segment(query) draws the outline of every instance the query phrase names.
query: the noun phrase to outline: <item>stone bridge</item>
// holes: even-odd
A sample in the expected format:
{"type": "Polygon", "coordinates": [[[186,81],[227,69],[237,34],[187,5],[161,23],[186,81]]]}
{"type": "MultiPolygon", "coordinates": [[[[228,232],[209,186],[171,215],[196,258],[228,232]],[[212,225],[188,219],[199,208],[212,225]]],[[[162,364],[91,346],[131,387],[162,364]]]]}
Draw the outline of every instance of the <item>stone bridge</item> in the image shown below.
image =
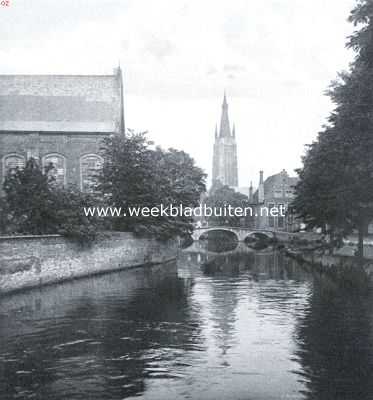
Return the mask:
{"type": "Polygon", "coordinates": [[[217,231],[223,231],[233,233],[236,237],[238,241],[242,242],[250,236],[259,237],[265,237],[271,239],[276,238],[276,233],[273,231],[248,228],[239,227],[219,226],[211,226],[207,227],[195,228],[192,234],[193,241],[199,240],[201,236],[207,233],[217,231]]]}

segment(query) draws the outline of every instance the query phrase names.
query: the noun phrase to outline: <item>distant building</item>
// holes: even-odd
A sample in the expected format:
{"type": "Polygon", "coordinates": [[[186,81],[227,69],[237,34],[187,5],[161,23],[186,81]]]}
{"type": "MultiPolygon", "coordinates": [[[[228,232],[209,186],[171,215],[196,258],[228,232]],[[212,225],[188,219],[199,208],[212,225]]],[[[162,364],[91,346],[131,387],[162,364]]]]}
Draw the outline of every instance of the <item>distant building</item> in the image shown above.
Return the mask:
{"type": "Polygon", "coordinates": [[[231,132],[228,114],[228,105],[225,93],[224,93],[220,126],[219,132],[216,126],[215,133],[215,140],[213,154],[213,164],[212,185],[218,181],[222,184],[237,188],[238,184],[237,150],[235,135],[235,129],[234,124],[231,132]]]}
{"type": "Polygon", "coordinates": [[[253,196],[253,201],[257,210],[258,216],[256,219],[256,228],[265,229],[269,229],[289,231],[294,231],[298,224],[295,222],[291,212],[286,217],[278,216],[264,215],[260,216],[260,207],[265,207],[269,209],[275,207],[279,210],[281,206],[287,210],[294,197],[294,187],[298,181],[298,177],[290,177],[286,171],[282,170],[280,173],[270,176],[264,180],[263,171],[260,171],[259,184],[258,188],[253,196]]]}
{"type": "Polygon", "coordinates": [[[32,157],[40,161],[42,166],[52,163],[54,167],[51,172],[60,185],[74,184],[83,191],[90,191],[92,184],[92,177],[103,161],[99,153],[102,139],[113,134],[124,134],[123,84],[121,71],[119,67],[112,75],[0,75],[0,187],[9,169],[16,167],[23,167],[28,159],[32,157]]]}

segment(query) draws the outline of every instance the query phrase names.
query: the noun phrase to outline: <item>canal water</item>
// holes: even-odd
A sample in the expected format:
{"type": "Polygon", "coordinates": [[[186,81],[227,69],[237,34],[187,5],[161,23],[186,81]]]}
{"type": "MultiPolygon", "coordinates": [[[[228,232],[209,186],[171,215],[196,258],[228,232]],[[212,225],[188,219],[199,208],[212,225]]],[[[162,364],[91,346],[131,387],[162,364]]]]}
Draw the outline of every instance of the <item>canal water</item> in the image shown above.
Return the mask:
{"type": "Polygon", "coordinates": [[[271,249],[253,250],[241,244],[224,247],[197,243],[181,253],[177,263],[115,273],[25,292],[0,299],[0,399],[84,400],[127,399],[268,400],[294,399],[337,400],[373,400],[373,297],[365,285],[351,285],[322,276],[305,272],[296,262],[271,249]]]}

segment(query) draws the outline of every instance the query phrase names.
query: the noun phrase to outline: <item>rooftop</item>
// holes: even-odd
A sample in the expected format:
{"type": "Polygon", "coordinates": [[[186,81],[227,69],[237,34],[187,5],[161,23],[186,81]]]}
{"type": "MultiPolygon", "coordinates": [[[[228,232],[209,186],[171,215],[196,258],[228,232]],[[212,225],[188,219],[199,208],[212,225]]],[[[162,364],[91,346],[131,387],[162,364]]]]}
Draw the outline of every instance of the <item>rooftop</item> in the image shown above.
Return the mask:
{"type": "Polygon", "coordinates": [[[26,132],[69,132],[73,133],[86,132],[92,133],[99,132],[119,132],[123,127],[122,78],[120,68],[112,75],[0,75],[0,131],[13,132],[21,131],[26,132]]]}

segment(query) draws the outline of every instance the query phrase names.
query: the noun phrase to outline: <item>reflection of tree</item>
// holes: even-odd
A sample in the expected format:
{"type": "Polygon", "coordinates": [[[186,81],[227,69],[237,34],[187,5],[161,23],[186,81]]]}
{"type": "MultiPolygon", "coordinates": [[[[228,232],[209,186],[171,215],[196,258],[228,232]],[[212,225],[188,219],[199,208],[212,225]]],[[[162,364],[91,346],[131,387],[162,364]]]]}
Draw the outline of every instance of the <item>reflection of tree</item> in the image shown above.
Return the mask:
{"type": "Polygon", "coordinates": [[[188,303],[188,296],[191,286],[188,280],[171,278],[163,280],[156,285],[139,291],[125,306],[112,307],[104,314],[109,318],[105,325],[103,352],[106,356],[110,353],[111,357],[106,359],[105,366],[113,377],[125,375],[124,386],[114,385],[109,379],[106,383],[108,393],[115,397],[133,396],[144,391],[145,387],[145,379],[153,377],[162,378],[171,378],[177,371],[177,363],[179,359],[185,352],[199,350],[202,344],[202,339],[200,333],[198,316],[193,313],[188,303]],[[126,321],[125,326],[117,323],[119,319],[126,321]]]}
{"type": "Polygon", "coordinates": [[[332,282],[325,277],[315,279],[313,291],[309,301],[309,308],[303,319],[300,319],[296,334],[298,345],[296,355],[303,369],[300,379],[305,383],[307,389],[306,394],[308,399],[327,400],[365,400],[372,399],[373,389],[373,355],[372,314],[373,298],[363,287],[347,288],[342,284],[332,282]]]}
{"type": "Polygon", "coordinates": [[[178,279],[175,273],[170,274],[164,265],[161,273],[152,275],[152,270],[131,271],[79,281],[58,287],[60,305],[52,295],[47,294],[43,320],[36,309],[29,312],[27,324],[21,322],[18,330],[0,328],[2,336],[2,348],[0,354],[9,353],[15,362],[3,364],[0,357],[0,398],[8,399],[22,392],[26,395],[34,393],[48,399],[59,399],[62,391],[67,398],[92,398],[103,399],[122,398],[141,394],[145,389],[146,377],[156,378],[171,377],[186,366],[182,361],[187,353],[189,358],[197,357],[202,345],[198,314],[188,303],[191,282],[187,279],[178,279]],[[16,371],[27,371],[23,375],[16,371]],[[27,335],[24,326],[29,330],[27,335]],[[86,282],[96,282],[90,285],[86,282]]]}
{"type": "Polygon", "coordinates": [[[294,260],[287,257],[280,251],[265,251],[255,253],[255,259],[251,271],[252,279],[258,282],[257,289],[258,312],[280,313],[281,319],[290,318],[297,313],[297,308],[302,300],[299,297],[299,302],[294,299],[303,291],[302,299],[306,295],[307,291],[305,281],[309,280],[309,276],[294,260]]]}
{"type": "Polygon", "coordinates": [[[196,244],[204,250],[215,253],[221,253],[225,252],[232,251],[238,246],[238,242],[236,234],[232,232],[221,230],[212,230],[214,231],[207,232],[201,235],[200,240],[194,243],[196,244]]]}
{"type": "Polygon", "coordinates": [[[266,251],[261,253],[259,252],[255,253],[255,261],[253,265],[253,273],[258,277],[260,275],[266,279],[272,279],[277,281],[281,280],[286,281],[292,280],[299,281],[303,281],[306,279],[307,275],[299,266],[296,261],[287,257],[281,251],[266,251]]]}
{"type": "MultiPolygon", "coordinates": [[[[45,358],[43,350],[39,344],[35,341],[32,354],[24,350],[24,345],[20,338],[14,340],[13,344],[6,347],[7,353],[11,354],[8,360],[0,360],[0,398],[6,400],[8,399],[19,398],[19,392],[27,392],[31,393],[39,387],[50,384],[56,377],[55,372],[50,369],[53,363],[52,356],[45,358]]],[[[2,343],[2,351],[4,351],[4,343],[2,343]]]]}
{"type": "Polygon", "coordinates": [[[202,271],[207,275],[214,276],[220,275],[229,277],[230,276],[238,276],[242,270],[248,269],[253,261],[254,257],[254,253],[237,253],[239,252],[226,255],[219,255],[207,260],[201,266],[202,271]]]}
{"type": "Polygon", "coordinates": [[[207,250],[211,252],[221,253],[229,251],[233,251],[237,247],[238,243],[235,234],[222,231],[209,232],[209,238],[207,241],[207,250]]]}
{"type": "MultiPolygon", "coordinates": [[[[237,276],[241,271],[249,270],[250,274],[256,279],[260,277],[265,280],[272,279],[278,281],[304,281],[307,277],[307,273],[304,272],[295,261],[286,257],[283,253],[269,249],[263,252],[233,252],[227,255],[215,256],[205,260],[201,266],[202,270],[208,275],[216,275],[237,276]]],[[[290,287],[292,283],[288,283],[290,287]]]]}

